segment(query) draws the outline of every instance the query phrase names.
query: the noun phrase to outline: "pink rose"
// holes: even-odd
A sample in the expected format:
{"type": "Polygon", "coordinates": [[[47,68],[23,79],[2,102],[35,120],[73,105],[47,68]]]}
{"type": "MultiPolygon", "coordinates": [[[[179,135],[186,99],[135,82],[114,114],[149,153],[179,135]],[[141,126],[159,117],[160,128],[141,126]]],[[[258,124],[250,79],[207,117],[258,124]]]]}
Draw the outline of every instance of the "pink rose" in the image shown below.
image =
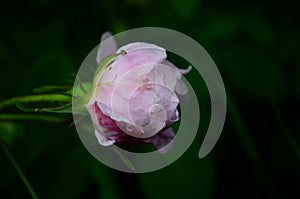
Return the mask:
{"type": "Polygon", "coordinates": [[[179,69],[166,60],[167,55],[165,49],[156,45],[142,42],[131,43],[121,47],[117,50],[113,37],[107,33],[101,39],[109,39],[105,46],[101,45],[98,51],[97,60],[98,64],[105,62],[105,58],[109,55],[116,54],[115,59],[107,63],[95,76],[93,93],[86,107],[89,113],[95,129],[95,134],[100,145],[107,146],[116,143],[139,143],[143,142],[152,144],[162,152],[166,151],[172,146],[165,147],[175,136],[171,126],[175,122],[179,120],[179,114],[177,110],[179,99],[174,91],[181,95],[186,94],[187,90],[181,79],[182,75],[188,73],[191,69],[191,67],[185,70],[179,69]]]}

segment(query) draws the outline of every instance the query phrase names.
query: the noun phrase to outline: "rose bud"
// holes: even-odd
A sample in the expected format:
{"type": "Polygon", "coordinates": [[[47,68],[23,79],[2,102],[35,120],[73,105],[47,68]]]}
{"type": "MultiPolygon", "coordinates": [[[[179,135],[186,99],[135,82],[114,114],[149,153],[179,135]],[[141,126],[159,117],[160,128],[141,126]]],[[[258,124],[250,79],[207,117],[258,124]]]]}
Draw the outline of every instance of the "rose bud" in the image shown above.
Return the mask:
{"type": "Polygon", "coordinates": [[[179,114],[177,109],[179,100],[176,94],[183,95],[187,94],[187,89],[181,79],[183,74],[189,73],[191,67],[185,70],[179,69],[170,62],[166,60],[167,56],[165,49],[156,45],[142,42],[130,43],[122,47],[117,50],[115,41],[111,35],[107,33],[101,38],[109,40],[105,42],[106,46],[101,44],[98,51],[97,60],[99,67],[96,71],[94,79],[92,95],[86,107],[89,113],[95,129],[95,135],[100,145],[104,146],[108,146],[114,143],[147,143],[151,144],[161,152],[166,152],[173,144],[172,140],[175,135],[171,127],[173,123],[179,120],[179,114]]]}

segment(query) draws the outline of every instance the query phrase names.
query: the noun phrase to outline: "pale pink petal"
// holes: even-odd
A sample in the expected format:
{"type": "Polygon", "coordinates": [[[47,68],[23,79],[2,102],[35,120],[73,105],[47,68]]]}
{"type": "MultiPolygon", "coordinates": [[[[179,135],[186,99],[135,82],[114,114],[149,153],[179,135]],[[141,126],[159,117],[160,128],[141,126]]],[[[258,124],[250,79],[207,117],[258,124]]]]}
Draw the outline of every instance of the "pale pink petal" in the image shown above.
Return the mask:
{"type": "Polygon", "coordinates": [[[99,144],[103,146],[108,146],[113,144],[114,142],[115,144],[115,140],[111,140],[106,136],[102,133],[97,131],[95,128],[95,135],[97,139],[99,144]]]}
{"type": "Polygon", "coordinates": [[[114,120],[113,120],[107,115],[101,111],[101,110],[96,103],[92,104],[88,104],[87,103],[86,108],[90,115],[94,126],[95,128],[95,134],[100,145],[106,146],[110,145],[115,142],[118,135],[123,133],[114,120]]]}
{"type": "Polygon", "coordinates": [[[168,116],[168,122],[167,120],[166,126],[169,126],[175,122],[179,120],[179,113],[177,109],[175,109],[173,113],[172,112],[170,119],[168,116]]]}
{"type": "Polygon", "coordinates": [[[179,114],[177,110],[179,100],[174,91],[181,95],[187,94],[187,89],[182,80],[182,75],[190,72],[191,68],[183,69],[179,69],[170,62],[166,60],[167,55],[165,49],[153,44],[139,42],[127,44],[116,51],[116,43],[110,33],[107,33],[102,36],[102,40],[105,39],[98,50],[97,61],[99,63],[107,56],[124,50],[127,54],[121,55],[102,71],[101,75],[96,83],[95,93],[86,106],[96,130],[95,134],[99,143],[105,146],[111,145],[115,142],[126,143],[135,143],[144,142],[153,144],[161,152],[166,152],[172,147],[173,143],[174,133],[170,126],[179,119],[179,114]],[[138,136],[133,138],[131,135],[138,136]]]}
{"type": "Polygon", "coordinates": [[[103,104],[99,103],[98,102],[99,107],[103,112],[105,115],[109,115],[114,118],[117,118],[116,123],[118,126],[118,128],[122,129],[122,131],[126,132],[130,135],[137,137],[148,137],[153,135],[160,131],[161,129],[165,127],[167,118],[167,115],[165,109],[161,105],[157,104],[152,105],[148,110],[148,112],[142,112],[140,116],[143,117],[148,116],[150,120],[145,123],[148,125],[142,126],[138,125],[134,122],[132,120],[129,115],[129,119],[122,116],[117,113],[113,113],[113,111],[108,107],[103,104]]]}
{"type": "Polygon", "coordinates": [[[111,109],[111,101],[113,92],[112,92],[115,86],[114,84],[110,83],[106,83],[104,84],[98,84],[96,89],[95,96],[95,101],[100,102],[105,105],[110,107],[111,109]]]}
{"type": "Polygon", "coordinates": [[[147,137],[150,136],[154,135],[157,133],[166,126],[167,114],[165,108],[159,104],[153,104],[155,105],[151,106],[150,113],[149,113],[151,121],[148,125],[143,127],[143,129],[147,137]]]}
{"type": "Polygon", "coordinates": [[[151,83],[159,84],[173,91],[175,88],[176,83],[177,81],[181,76],[177,69],[170,67],[166,65],[160,64],[155,64],[150,73],[147,77],[151,83]]]}
{"type": "MultiPolygon", "coordinates": [[[[140,67],[146,64],[154,64],[162,62],[166,57],[166,56],[165,52],[157,49],[149,49],[147,50],[139,50],[130,52],[125,55],[121,56],[116,60],[108,67],[103,70],[103,73],[100,80],[99,85],[103,85],[108,84],[115,83],[120,79],[127,73],[131,71],[133,69],[137,67],[140,67]]],[[[138,75],[134,78],[137,79],[138,75]]]]}
{"type": "Polygon", "coordinates": [[[99,84],[100,90],[106,90],[108,94],[107,96],[105,92],[99,92],[99,99],[97,96],[96,100],[104,104],[108,107],[114,110],[112,118],[118,121],[122,121],[130,123],[129,107],[129,102],[131,97],[135,90],[143,86],[147,82],[147,78],[143,79],[151,70],[151,66],[147,67],[142,67],[131,70],[124,74],[119,78],[107,89],[105,89],[106,84],[99,84]],[[117,118],[118,115],[124,118],[117,118]],[[129,118],[126,120],[121,120],[125,118],[129,118]]]}
{"type": "Polygon", "coordinates": [[[99,131],[103,131],[103,127],[99,124],[98,119],[98,118],[95,108],[95,104],[93,103],[88,103],[90,104],[86,104],[85,106],[89,114],[93,124],[96,130],[97,129],[99,131]]]}
{"type": "Polygon", "coordinates": [[[186,95],[188,92],[188,90],[185,84],[182,79],[179,79],[176,83],[175,88],[174,90],[180,95],[186,95]]]}
{"type": "MultiPolygon", "coordinates": [[[[166,54],[165,51],[158,49],[140,49],[142,50],[138,50],[132,51],[123,56],[121,56],[116,60],[112,63],[110,72],[107,73],[114,77],[109,80],[114,80],[116,75],[119,76],[137,67],[142,66],[146,64],[153,64],[160,63],[166,58],[166,54]]],[[[106,80],[104,76],[104,80],[106,80]]]]}
{"type": "Polygon", "coordinates": [[[170,120],[174,120],[174,110],[176,110],[179,103],[179,100],[176,94],[170,89],[161,85],[154,84],[153,87],[153,88],[159,96],[159,99],[156,103],[161,105],[165,110],[167,114],[167,119],[170,120]]]}
{"type": "Polygon", "coordinates": [[[167,60],[165,60],[164,64],[165,64],[171,67],[172,68],[176,69],[178,71],[177,75],[176,73],[177,81],[175,85],[175,89],[176,93],[178,93],[180,95],[186,95],[188,91],[188,90],[185,84],[182,79],[182,75],[186,75],[187,74],[192,70],[192,66],[190,66],[186,69],[180,69],[177,67],[171,62],[167,60]]]}
{"type": "Polygon", "coordinates": [[[97,52],[97,57],[96,59],[98,64],[100,64],[102,60],[106,57],[110,55],[115,54],[115,53],[117,49],[117,45],[114,38],[111,34],[110,32],[106,32],[102,35],[100,45],[97,52]]]}
{"type": "Polygon", "coordinates": [[[192,69],[192,67],[190,64],[187,69],[179,69],[180,73],[184,75],[188,74],[192,69]]]}
{"type": "Polygon", "coordinates": [[[103,105],[101,110],[101,105],[98,103],[96,103],[95,106],[95,110],[96,112],[99,125],[104,129],[103,131],[107,134],[109,133],[111,135],[117,134],[118,132],[122,132],[121,130],[113,119],[110,117],[111,113],[109,113],[102,111],[103,107],[103,105]]]}
{"type": "Polygon", "coordinates": [[[95,135],[100,145],[106,146],[111,145],[114,141],[108,139],[106,135],[105,134],[105,130],[100,124],[98,120],[98,116],[95,108],[95,104],[88,104],[87,103],[86,108],[90,115],[90,117],[94,126],[95,130],[95,135]]]}
{"type": "Polygon", "coordinates": [[[189,68],[185,69],[181,69],[176,66],[171,62],[167,60],[165,60],[164,64],[165,64],[172,67],[177,69],[182,75],[186,75],[187,74],[192,70],[192,66],[191,65],[187,67],[189,68]]]}
{"type": "Polygon", "coordinates": [[[148,142],[152,144],[157,148],[160,153],[165,153],[169,151],[173,146],[174,144],[173,140],[175,136],[174,132],[173,132],[172,128],[169,128],[161,132],[150,138],[148,142]]]}
{"type": "Polygon", "coordinates": [[[97,104],[103,114],[107,115],[108,116],[115,121],[117,126],[120,128],[123,126],[120,126],[118,122],[123,122],[127,123],[129,122],[127,118],[126,118],[122,115],[121,115],[117,112],[116,111],[112,111],[112,109],[106,105],[100,102],[97,102],[97,104]]]}
{"type": "Polygon", "coordinates": [[[163,48],[156,45],[142,42],[137,42],[133,43],[130,43],[126,45],[123,46],[117,50],[117,53],[121,52],[123,50],[127,52],[128,53],[132,51],[144,49],[157,49],[163,51],[165,51],[165,49],[163,49],[163,48]]]}
{"type": "Polygon", "coordinates": [[[155,102],[159,100],[159,96],[155,91],[153,88],[145,88],[148,86],[143,86],[139,88],[134,92],[129,100],[129,113],[131,118],[135,125],[144,126],[148,125],[151,121],[150,117],[149,112],[151,108],[155,103],[155,102]]]}

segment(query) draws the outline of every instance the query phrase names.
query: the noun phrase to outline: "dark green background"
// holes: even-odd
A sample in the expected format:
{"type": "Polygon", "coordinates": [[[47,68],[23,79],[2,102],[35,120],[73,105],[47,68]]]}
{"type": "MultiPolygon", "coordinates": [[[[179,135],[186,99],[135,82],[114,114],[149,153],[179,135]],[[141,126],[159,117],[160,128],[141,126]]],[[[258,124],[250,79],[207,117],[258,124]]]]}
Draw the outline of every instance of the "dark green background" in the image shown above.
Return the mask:
{"type": "MultiPolygon", "coordinates": [[[[203,80],[195,71],[186,76],[197,91],[201,107],[202,118],[198,138],[184,155],[172,165],[158,171],[144,174],[129,174],[116,171],[104,166],[93,158],[83,146],[74,128],[66,125],[37,122],[16,122],[11,132],[20,136],[8,147],[22,168],[40,198],[145,198],[149,199],[166,198],[199,198],[204,199],[215,198],[219,199],[248,198],[290,198],[293,194],[299,197],[300,178],[299,107],[300,92],[299,39],[299,6],[291,1],[248,1],[230,0],[226,1],[168,0],[121,0],[87,1],[32,0],[18,2],[12,1],[1,3],[0,10],[0,99],[31,94],[33,88],[43,85],[62,85],[71,84],[78,69],[85,56],[98,44],[102,33],[109,30],[114,34],[127,29],[146,26],[156,26],[174,29],[186,34],[198,41],[209,53],[217,65],[223,77],[228,97],[228,113],[224,130],[216,146],[210,154],[202,160],[197,158],[199,148],[208,123],[209,113],[209,101],[203,80]]],[[[30,198],[29,194],[4,152],[0,148],[0,198],[30,198]]],[[[171,56],[172,60],[181,67],[186,67],[185,63],[175,56],[171,56]]]]}

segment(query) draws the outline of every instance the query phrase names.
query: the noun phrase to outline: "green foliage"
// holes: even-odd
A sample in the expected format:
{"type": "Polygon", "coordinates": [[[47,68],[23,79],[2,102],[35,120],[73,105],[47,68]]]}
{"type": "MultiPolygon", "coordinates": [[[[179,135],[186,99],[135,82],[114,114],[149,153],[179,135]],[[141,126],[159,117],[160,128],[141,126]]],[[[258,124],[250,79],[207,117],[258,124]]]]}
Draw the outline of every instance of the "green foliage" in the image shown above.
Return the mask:
{"type": "Polygon", "coordinates": [[[154,173],[139,174],[138,178],[147,199],[166,198],[183,198],[188,197],[192,193],[199,196],[204,199],[207,199],[212,197],[214,189],[214,163],[211,158],[206,158],[201,160],[194,154],[197,154],[199,148],[195,147],[192,147],[192,150],[188,150],[181,158],[174,163],[165,168],[158,171],[152,172],[154,173]]]}
{"type": "Polygon", "coordinates": [[[24,106],[23,104],[18,101],[17,100],[15,104],[16,106],[17,107],[21,110],[25,112],[37,112],[37,109],[36,108],[32,108],[24,106]]]}
{"type": "Polygon", "coordinates": [[[17,139],[21,137],[23,133],[22,128],[21,126],[10,121],[0,121],[0,140],[2,140],[9,144],[11,144],[15,142],[16,140],[17,139]]]}
{"type": "MultiPolygon", "coordinates": [[[[40,95],[54,93],[83,96],[91,90],[91,83],[83,83],[72,90],[63,85],[73,85],[76,72],[87,54],[98,44],[102,33],[110,30],[113,34],[132,28],[148,26],[158,26],[175,29],[190,36],[204,46],[216,63],[224,80],[227,93],[231,100],[225,127],[220,139],[210,156],[201,160],[196,157],[201,141],[193,143],[189,151],[171,165],[159,171],[144,174],[130,175],[115,171],[101,164],[87,152],[76,133],[75,128],[60,124],[26,120],[19,118],[7,119],[7,113],[17,114],[23,111],[31,117],[34,114],[59,118],[67,116],[71,111],[70,101],[57,104],[47,102],[39,104],[13,100],[12,105],[0,110],[0,139],[5,142],[40,198],[103,198],[107,199],[128,198],[222,198],[283,198],[290,195],[297,195],[300,185],[299,160],[299,118],[300,80],[299,57],[300,35],[298,6],[295,1],[278,2],[272,1],[257,1],[241,2],[236,0],[224,2],[188,0],[141,0],[67,1],[45,1],[7,1],[2,3],[0,37],[0,85],[1,89],[0,104],[5,99],[29,94],[33,91],[40,95]]],[[[0,198],[31,198],[4,151],[0,148],[0,198]]],[[[187,77],[194,87],[200,102],[201,118],[199,132],[204,132],[209,121],[210,102],[205,84],[199,75],[193,71],[187,77]]],[[[87,96],[77,101],[79,107],[86,102],[87,96]]],[[[173,62],[180,65],[181,61],[175,57],[173,62]]],[[[76,111],[80,114],[86,114],[82,109],[76,111]]]]}
{"type": "MultiPolygon", "coordinates": [[[[13,141],[11,144],[11,152],[19,164],[22,169],[25,169],[31,166],[40,155],[42,155],[47,146],[49,142],[49,135],[54,131],[57,126],[51,127],[48,124],[48,127],[45,127],[45,123],[39,123],[29,122],[31,123],[26,123],[26,127],[23,122],[23,125],[19,124],[11,125],[10,130],[5,133],[9,133],[14,136],[9,137],[13,141]]],[[[9,181],[15,180],[17,176],[16,172],[2,150],[0,150],[1,167],[0,172],[0,184],[4,185],[3,184],[9,181]]],[[[4,121],[0,121],[1,125],[4,121]]]]}
{"type": "Polygon", "coordinates": [[[44,86],[38,87],[33,89],[33,93],[52,93],[63,92],[72,88],[72,86],[59,86],[52,85],[48,86],[44,86]]]}
{"type": "Polygon", "coordinates": [[[172,0],[168,1],[170,7],[173,8],[174,8],[175,13],[174,14],[179,17],[179,18],[184,20],[188,20],[192,17],[196,17],[197,10],[198,11],[199,11],[200,7],[202,1],[200,0],[185,0],[184,2],[181,0],[172,0]]]}
{"type": "Polygon", "coordinates": [[[127,167],[134,171],[136,170],[135,167],[130,160],[123,155],[117,148],[114,148],[114,150],[118,155],[120,158],[124,163],[127,167]]]}
{"type": "Polygon", "coordinates": [[[17,107],[21,110],[25,112],[40,112],[57,113],[72,113],[72,105],[73,104],[69,103],[65,105],[55,107],[41,108],[33,108],[24,106],[23,104],[17,101],[16,104],[17,107]]]}
{"type": "Polygon", "coordinates": [[[296,86],[297,92],[296,90],[298,97],[299,100],[300,98],[300,68],[298,67],[297,75],[297,79],[296,86]]]}

